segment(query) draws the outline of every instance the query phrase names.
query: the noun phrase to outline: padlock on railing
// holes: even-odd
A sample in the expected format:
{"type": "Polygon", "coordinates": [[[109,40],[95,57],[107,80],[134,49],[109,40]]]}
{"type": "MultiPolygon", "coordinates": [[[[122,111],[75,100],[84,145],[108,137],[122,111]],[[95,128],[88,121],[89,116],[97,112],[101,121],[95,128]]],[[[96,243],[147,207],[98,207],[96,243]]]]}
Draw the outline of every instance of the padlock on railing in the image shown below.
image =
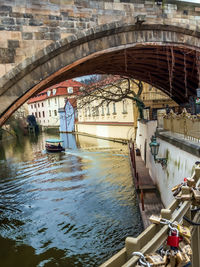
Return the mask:
{"type": "Polygon", "coordinates": [[[192,189],[194,197],[197,203],[200,205],[200,188],[198,187],[196,188],[194,188],[192,189]]]}
{"type": "Polygon", "coordinates": [[[180,236],[185,237],[190,239],[191,237],[191,233],[189,227],[179,224],[177,224],[177,228],[179,232],[180,236]]]}
{"type": "Polygon", "coordinates": [[[165,267],[167,262],[167,257],[165,256],[161,256],[160,254],[156,253],[150,253],[152,254],[147,254],[145,257],[148,262],[150,263],[152,267],[165,267]]]}
{"type": "Polygon", "coordinates": [[[173,227],[169,224],[169,228],[170,228],[169,234],[167,240],[167,245],[169,245],[170,246],[172,250],[174,250],[178,249],[179,243],[179,232],[177,228],[173,227]]]}
{"type": "Polygon", "coordinates": [[[188,263],[189,265],[190,263],[191,262],[189,257],[188,256],[188,255],[181,251],[178,251],[176,254],[176,267],[183,267],[188,265],[189,267],[188,263]]]}
{"type": "Polygon", "coordinates": [[[138,262],[136,266],[137,267],[141,266],[152,267],[152,266],[146,259],[144,255],[140,252],[134,252],[133,251],[132,256],[138,256],[139,258],[138,262]]]}
{"type": "Polygon", "coordinates": [[[187,185],[190,187],[195,187],[196,183],[194,179],[192,178],[186,178],[187,180],[187,185]]]}

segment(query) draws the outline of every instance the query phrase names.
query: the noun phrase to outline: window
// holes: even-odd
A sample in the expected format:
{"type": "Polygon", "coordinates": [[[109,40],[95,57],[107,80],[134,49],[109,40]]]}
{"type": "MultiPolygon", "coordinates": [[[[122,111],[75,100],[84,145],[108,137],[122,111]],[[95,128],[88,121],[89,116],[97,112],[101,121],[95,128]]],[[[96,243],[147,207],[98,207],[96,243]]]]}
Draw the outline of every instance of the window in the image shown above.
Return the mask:
{"type": "Polygon", "coordinates": [[[123,109],[122,113],[125,114],[127,113],[127,104],[126,100],[123,100],[122,105],[123,105],[123,109]]]}
{"type": "Polygon", "coordinates": [[[96,116],[99,116],[99,109],[100,108],[96,107],[96,116]]]}
{"type": "Polygon", "coordinates": [[[41,113],[39,111],[39,117],[41,117],[41,113]]]}
{"type": "Polygon", "coordinates": [[[57,116],[57,110],[54,110],[54,115],[57,116]]]}
{"type": "Polygon", "coordinates": [[[31,105],[32,110],[33,109],[33,105],[31,105]]]}
{"type": "Polygon", "coordinates": [[[48,106],[50,106],[50,99],[48,99],[48,106]]]}
{"type": "Polygon", "coordinates": [[[35,109],[36,108],[36,104],[34,104],[35,109]]]}
{"type": "Polygon", "coordinates": [[[49,110],[49,117],[51,117],[51,110],[49,110]]]}
{"type": "Polygon", "coordinates": [[[73,92],[73,87],[68,87],[67,90],[69,94],[72,94],[73,92]]]}
{"type": "Polygon", "coordinates": [[[43,110],[42,115],[43,113],[43,117],[45,117],[45,112],[43,110]]]}
{"type": "Polygon", "coordinates": [[[57,104],[57,98],[55,98],[55,104],[57,104]]]}
{"type": "Polygon", "coordinates": [[[92,109],[92,116],[94,117],[96,115],[96,111],[94,106],[92,109]]]}
{"type": "Polygon", "coordinates": [[[116,114],[116,103],[114,101],[113,106],[113,114],[116,114]]]}
{"type": "Polygon", "coordinates": [[[38,102],[38,107],[40,107],[40,104],[38,102]]]}
{"type": "Polygon", "coordinates": [[[77,121],[78,115],[78,110],[76,108],[74,111],[75,118],[77,121]]]}
{"type": "Polygon", "coordinates": [[[104,106],[102,104],[102,114],[100,115],[104,116],[104,106]]]}
{"type": "Polygon", "coordinates": [[[34,115],[34,113],[31,114],[34,115]]]}
{"type": "Polygon", "coordinates": [[[52,92],[54,96],[56,93],[56,89],[53,89],[52,92]]]}
{"type": "Polygon", "coordinates": [[[51,90],[47,91],[47,96],[49,97],[51,95],[51,91],[49,91],[51,90]]]}
{"type": "Polygon", "coordinates": [[[110,115],[109,103],[108,105],[107,103],[107,115],[110,115]]]}
{"type": "Polygon", "coordinates": [[[42,107],[44,107],[44,103],[42,101],[42,107]]]}
{"type": "Polygon", "coordinates": [[[35,112],[35,116],[37,119],[37,112],[35,112]]]}

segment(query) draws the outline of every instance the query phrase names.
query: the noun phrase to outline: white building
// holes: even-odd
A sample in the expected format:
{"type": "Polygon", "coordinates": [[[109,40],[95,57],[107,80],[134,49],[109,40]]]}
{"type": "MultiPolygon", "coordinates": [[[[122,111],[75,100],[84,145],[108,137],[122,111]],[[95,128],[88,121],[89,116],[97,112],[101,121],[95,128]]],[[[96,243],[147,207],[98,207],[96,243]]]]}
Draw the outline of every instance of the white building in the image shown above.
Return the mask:
{"type": "Polygon", "coordinates": [[[59,108],[63,108],[65,106],[66,100],[67,98],[71,98],[76,97],[76,96],[79,91],[80,87],[84,85],[79,82],[72,80],[68,80],[55,85],[41,92],[37,95],[33,97],[28,100],[28,105],[29,115],[34,115],[36,118],[38,124],[45,127],[59,127],[60,125],[60,120],[58,110],[59,108]]]}

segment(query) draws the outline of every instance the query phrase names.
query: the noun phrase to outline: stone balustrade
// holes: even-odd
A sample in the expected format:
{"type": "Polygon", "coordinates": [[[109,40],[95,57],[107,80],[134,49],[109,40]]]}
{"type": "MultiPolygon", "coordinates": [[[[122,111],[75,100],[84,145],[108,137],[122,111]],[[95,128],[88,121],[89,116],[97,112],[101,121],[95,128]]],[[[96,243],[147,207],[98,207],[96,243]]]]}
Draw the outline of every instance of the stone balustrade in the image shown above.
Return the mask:
{"type": "Polygon", "coordinates": [[[180,134],[181,134],[185,137],[183,138],[187,138],[200,141],[200,114],[198,115],[191,115],[189,112],[188,114],[185,108],[182,113],[177,115],[172,111],[171,110],[169,114],[164,115],[163,122],[163,127],[165,130],[180,134]]]}
{"type": "MultiPolygon", "coordinates": [[[[155,224],[151,224],[147,229],[140,234],[137,238],[133,237],[127,237],[125,241],[125,247],[116,254],[111,258],[101,265],[100,267],[131,267],[136,266],[138,260],[138,256],[132,256],[133,252],[139,251],[144,254],[155,252],[163,243],[167,238],[169,229],[167,225],[155,224]]],[[[186,201],[182,202],[179,200],[174,200],[167,209],[161,209],[161,217],[168,220],[172,221],[176,221],[180,222],[183,221],[186,226],[190,227],[191,235],[191,244],[193,253],[192,264],[193,267],[200,266],[199,249],[200,251],[200,232],[199,227],[192,226],[183,218],[185,215],[194,222],[200,222],[200,213],[196,212],[194,215],[191,210],[191,201],[186,201]]],[[[195,169],[195,171],[192,177],[199,185],[200,177],[200,164],[195,169]]]]}

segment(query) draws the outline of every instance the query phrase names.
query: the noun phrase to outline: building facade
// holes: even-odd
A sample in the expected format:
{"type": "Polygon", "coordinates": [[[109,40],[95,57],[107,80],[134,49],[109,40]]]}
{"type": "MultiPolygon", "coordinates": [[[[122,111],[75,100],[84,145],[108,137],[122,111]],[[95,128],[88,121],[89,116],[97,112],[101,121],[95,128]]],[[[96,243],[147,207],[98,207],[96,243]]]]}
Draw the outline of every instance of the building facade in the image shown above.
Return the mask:
{"type": "Polygon", "coordinates": [[[27,101],[28,105],[29,115],[34,115],[36,118],[38,124],[45,128],[46,127],[57,127],[57,129],[60,125],[59,109],[63,109],[68,98],[72,99],[75,98],[83,84],[79,82],[72,80],[68,80],[63,82],[62,82],[51,87],[41,92],[27,101]]]}
{"type": "MultiPolygon", "coordinates": [[[[92,135],[99,136],[107,138],[122,139],[126,139],[128,140],[134,137],[136,130],[137,126],[135,123],[138,118],[138,112],[136,106],[136,102],[130,99],[126,98],[118,102],[112,101],[109,104],[107,103],[100,105],[100,100],[97,100],[90,102],[80,109],[79,107],[81,104],[79,100],[77,104],[78,110],[78,121],[76,124],[76,131],[92,135]]],[[[161,113],[165,112],[167,107],[173,107],[178,106],[175,102],[171,100],[168,96],[159,90],[149,85],[150,84],[143,83],[143,89],[140,98],[143,102],[145,106],[144,111],[144,118],[148,120],[155,119],[160,116],[161,113]],[[154,119],[152,115],[152,114],[154,114],[154,119]]],[[[120,83],[120,87],[123,88],[127,85],[127,80],[123,80],[120,78],[114,82],[120,83]]],[[[130,87],[136,94],[138,91],[138,86],[133,82],[131,82],[130,87]]],[[[114,92],[115,88],[111,85],[108,85],[110,90],[114,92]]]]}
{"type": "Polygon", "coordinates": [[[75,121],[77,118],[77,111],[76,100],[75,98],[71,98],[66,101],[64,108],[60,108],[58,111],[59,112],[60,124],[59,131],[63,133],[70,133],[75,131],[75,121]]]}

